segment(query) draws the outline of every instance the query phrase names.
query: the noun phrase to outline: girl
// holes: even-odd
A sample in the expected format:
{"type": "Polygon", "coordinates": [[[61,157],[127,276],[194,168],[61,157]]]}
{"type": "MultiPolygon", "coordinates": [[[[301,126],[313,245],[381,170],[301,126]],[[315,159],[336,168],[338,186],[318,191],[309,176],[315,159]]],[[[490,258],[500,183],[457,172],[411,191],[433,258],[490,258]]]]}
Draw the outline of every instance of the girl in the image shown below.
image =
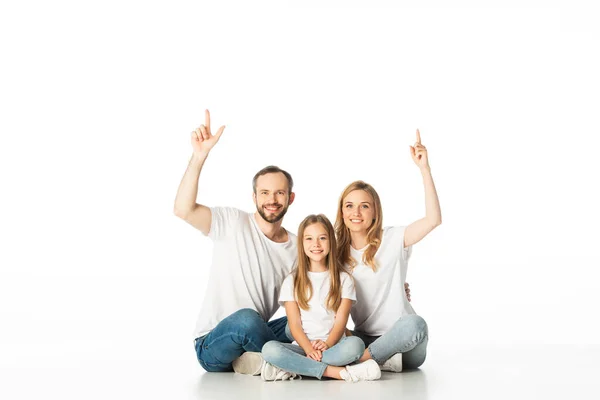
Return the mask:
{"type": "Polygon", "coordinates": [[[425,361],[428,338],[427,324],[412,308],[405,293],[404,286],[411,247],[441,223],[441,210],[430,170],[426,149],[421,143],[420,133],[417,129],[417,142],[410,148],[414,163],[420,168],[425,188],[426,216],[406,227],[387,227],[382,229],[382,208],[378,194],[371,185],[361,181],[354,182],[345,189],[340,197],[336,222],[339,259],[352,273],[356,287],[357,301],[351,312],[355,327],[353,334],[360,337],[368,347],[359,361],[374,359],[384,371],[400,372],[404,366],[408,368],[417,368],[425,361]]]}
{"type": "Polygon", "coordinates": [[[267,381],[292,379],[298,375],[305,375],[319,378],[323,376],[353,382],[361,380],[374,380],[380,378],[380,369],[376,362],[369,360],[360,364],[345,366],[358,360],[364,354],[364,343],[357,337],[345,337],[345,329],[352,304],[356,299],[353,281],[349,274],[343,272],[335,253],[336,245],[334,230],[331,223],[323,214],[307,216],[300,225],[298,232],[298,263],[296,269],[283,281],[279,301],[285,308],[288,320],[288,325],[295,342],[290,344],[273,341],[267,342],[262,349],[262,355],[265,361],[261,370],[262,379],[267,381]]]}

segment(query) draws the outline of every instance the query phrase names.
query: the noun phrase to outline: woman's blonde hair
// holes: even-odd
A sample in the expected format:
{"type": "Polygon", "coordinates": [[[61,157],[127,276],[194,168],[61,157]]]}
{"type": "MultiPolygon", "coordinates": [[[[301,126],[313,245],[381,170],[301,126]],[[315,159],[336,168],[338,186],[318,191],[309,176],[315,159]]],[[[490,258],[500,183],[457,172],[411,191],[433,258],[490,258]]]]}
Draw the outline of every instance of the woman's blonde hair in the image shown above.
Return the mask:
{"type": "Polygon", "coordinates": [[[308,301],[312,298],[313,292],[313,288],[308,275],[310,264],[310,260],[304,250],[304,233],[306,228],[311,225],[319,223],[324,227],[327,232],[330,248],[328,255],[326,257],[326,263],[330,277],[330,289],[325,303],[327,308],[336,312],[341,303],[341,279],[340,275],[343,268],[339,262],[336,252],[336,240],[334,228],[328,218],[322,214],[316,215],[312,214],[305,218],[300,224],[297,237],[298,241],[298,263],[293,273],[294,283],[294,294],[299,307],[304,310],[309,310],[308,301]]]}
{"type": "Polygon", "coordinates": [[[342,193],[339,199],[337,216],[335,224],[335,229],[337,240],[337,254],[339,259],[342,264],[347,264],[352,268],[357,265],[357,261],[350,255],[351,237],[350,232],[344,221],[343,216],[344,199],[353,191],[358,190],[362,190],[371,195],[373,199],[374,217],[372,223],[367,232],[367,237],[368,247],[363,255],[363,262],[375,271],[377,267],[375,260],[375,255],[381,243],[382,233],[382,208],[380,199],[377,193],[373,187],[363,181],[355,181],[346,187],[342,193]]]}

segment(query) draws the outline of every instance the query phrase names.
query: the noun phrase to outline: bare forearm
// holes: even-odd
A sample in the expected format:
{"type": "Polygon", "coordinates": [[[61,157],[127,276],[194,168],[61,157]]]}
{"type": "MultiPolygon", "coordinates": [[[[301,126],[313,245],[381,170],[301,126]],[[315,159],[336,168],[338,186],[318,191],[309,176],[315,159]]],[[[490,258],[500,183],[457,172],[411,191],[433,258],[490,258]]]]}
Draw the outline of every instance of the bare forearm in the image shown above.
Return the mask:
{"type": "Polygon", "coordinates": [[[293,337],[300,347],[304,350],[306,354],[310,353],[312,350],[312,344],[303,330],[301,324],[300,326],[294,325],[290,325],[290,330],[293,337]]]}
{"type": "Polygon", "coordinates": [[[345,331],[349,316],[352,304],[351,299],[343,298],[341,303],[336,313],[334,325],[326,341],[327,345],[331,347],[338,343],[345,331]]]}
{"type": "Polygon", "coordinates": [[[193,210],[196,205],[196,200],[197,198],[199,177],[204,163],[209,153],[203,154],[194,153],[191,158],[187,168],[178,189],[174,207],[176,214],[184,214],[193,210]]]}
{"type": "Polygon", "coordinates": [[[339,323],[341,324],[336,324],[332,329],[328,337],[325,342],[327,343],[328,347],[331,347],[338,343],[341,338],[345,332],[346,328],[345,324],[339,323]]]}
{"type": "Polygon", "coordinates": [[[442,221],[441,210],[438,197],[432,176],[431,171],[429,167],[423,168],[421,170],[425,192],[426,217],[425,218],[434,226],[440,225],[442,221]]]}

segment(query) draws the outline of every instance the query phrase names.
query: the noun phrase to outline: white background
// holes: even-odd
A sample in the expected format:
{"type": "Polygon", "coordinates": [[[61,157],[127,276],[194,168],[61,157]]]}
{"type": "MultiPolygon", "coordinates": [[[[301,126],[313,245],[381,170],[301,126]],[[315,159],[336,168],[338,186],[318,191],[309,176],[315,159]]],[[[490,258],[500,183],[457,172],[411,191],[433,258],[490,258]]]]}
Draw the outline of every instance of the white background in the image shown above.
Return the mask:
{"type": "Polygon", "coordinates": [[[219,1],[220,8],[198,2],[8,2],[0,7],[0,116],[1,217],[0,284],[0,370],[15,395],[21,373],[63,371],[131,362],[186,362],[193,374],[199,369],[192,350],[192,332],[207,282],[211,241],[173,215],[173,200],[191,154],[189,132],[204,121],[203,109],[211,109],[213,127],[228,126],[206,163],[200,179],[199,203],[252,209],[251,180],[256,170],[273,163],[293,173],[297,197],[283,223],[292,232],[307,214],[323,212],[334,219],[339,194],[350,181],[361,179],[373,184],[384,201],[384,225],[405,225],[425,215],[421,177],[408,152],[420,128],[442,207],[443,224],[415,247],[408,274],[415,309],[428,320],[431,339],[437,346],[557,344],[562,348],[600,345],[598,278],[598,156],[600,72],[598,13],[587,4],[550,1],[489,3],[486,7],[466,0],[445,8],[425,2],[394,7],[392,2],[303,2],[254,2],[245,6],[219,1]]]}

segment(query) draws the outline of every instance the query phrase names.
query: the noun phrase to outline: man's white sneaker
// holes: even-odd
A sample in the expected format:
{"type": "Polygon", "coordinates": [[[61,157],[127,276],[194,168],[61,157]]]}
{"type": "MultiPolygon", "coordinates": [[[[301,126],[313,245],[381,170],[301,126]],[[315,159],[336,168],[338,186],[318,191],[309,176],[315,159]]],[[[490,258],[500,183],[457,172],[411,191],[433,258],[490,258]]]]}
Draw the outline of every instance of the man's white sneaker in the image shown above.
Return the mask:
{"type": "Polygon", "coordinates": [[[397,372],[401,372],[403,367],[402,362],[402,353],[396,353],[391,357],[387,360],[384,363],[381,367],[381,371],[397,372]]]}
{"type": "Polygon", "coordinates": [[[232,362],[233,370],[237,373],[247,375],[259,375],[264,362],[261,352],[246,352],[232,362]]]}
{"type": "Polygon", "coordinates": [[[340,376],[347,382],[353,382],[369,380],[376,380],[381,377],[381,373],[379,365],[374,360],[370,359],[361,363],[347,366],[346,365],[345,369],[340,371],[340,376]]]}
{"type": "Polygon", "coordinates": [[[261,369],[261,376],[264,381],[291,380],[297,377],[301,380],[301,376],[295,373],[286,371],[279,368],[265,361],[261,369]]]}

